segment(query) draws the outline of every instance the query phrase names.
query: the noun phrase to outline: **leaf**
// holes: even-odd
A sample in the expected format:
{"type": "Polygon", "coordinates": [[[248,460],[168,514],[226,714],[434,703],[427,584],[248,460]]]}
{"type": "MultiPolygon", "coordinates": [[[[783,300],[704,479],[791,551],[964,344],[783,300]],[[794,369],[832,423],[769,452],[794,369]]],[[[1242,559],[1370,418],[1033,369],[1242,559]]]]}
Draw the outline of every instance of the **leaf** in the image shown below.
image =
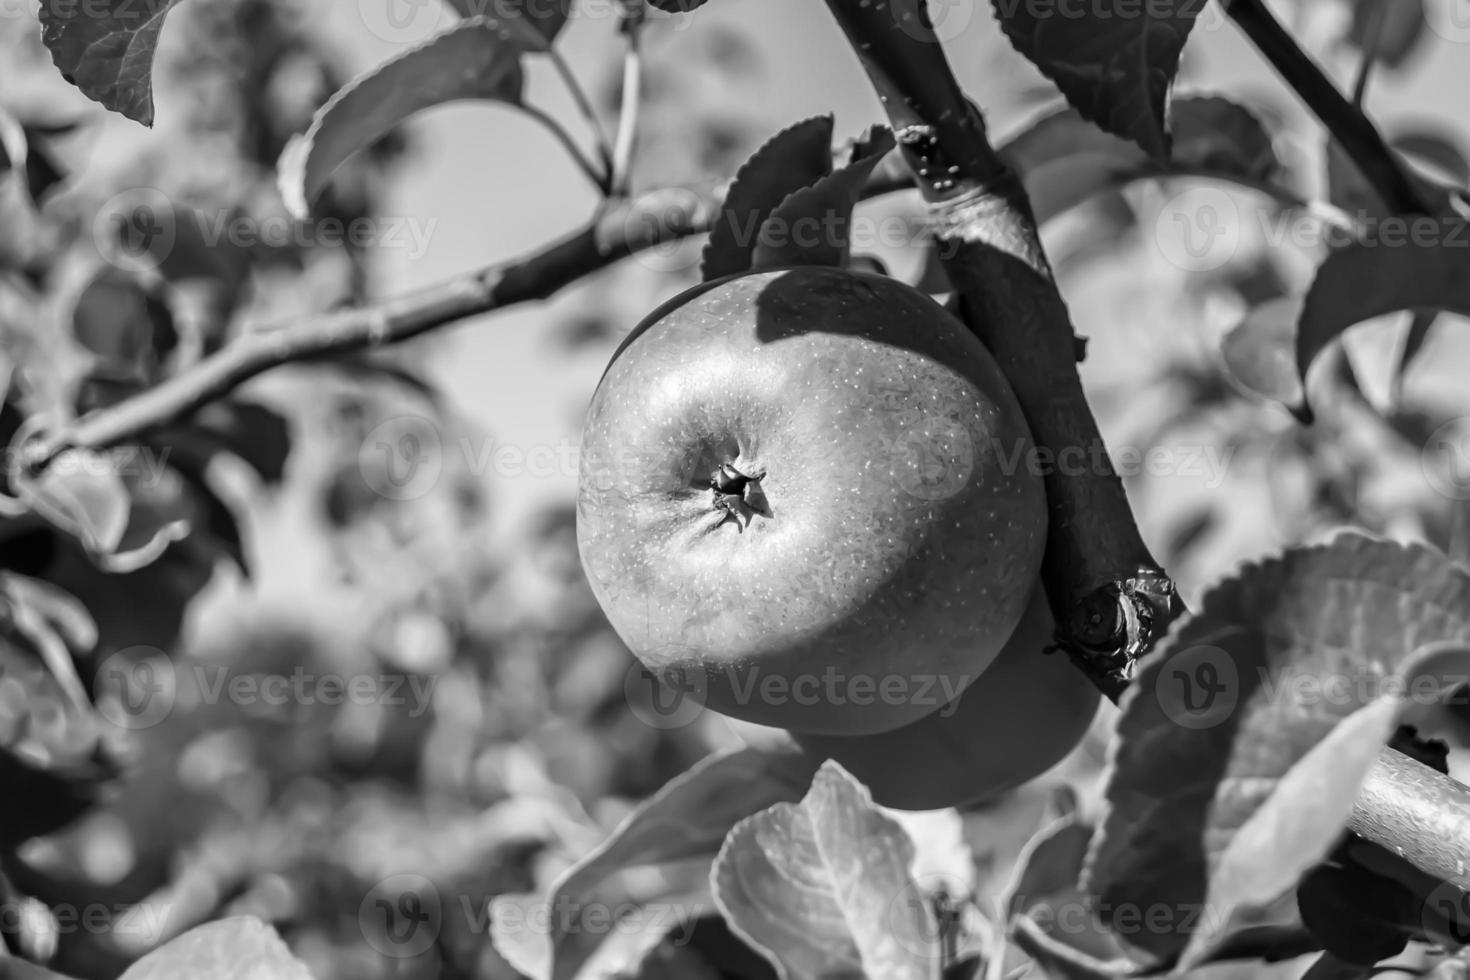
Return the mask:
{"type": "Polygon", "coordinates": [[[254,917],[244,916],[223,919],[198,926],[143,957],[124,972],[121,980],[311,980],[305,966],[293,956],[274,929],[254,917]]]}
{"type": "Polygon", "coordinates": [[[1389,146],[1402,157],[1412,162],[1422,162],[1440,171],[1453,183],[1460,186],[1470,185],[1470,164],[1452,134],[1423,130],[1399,133],[1389,140],[1389,146]]]}
{"type": "Polygon", "coordinates": [[[43,3],[40,7],[42,38],[62,76],[88,97],[151,128],[154,117],[151,75],[156,46],[165,16],[179,0],[155,0],[141,5],[134,0],[96,0],[85,4],[63,3],[43,3]]]}
{"type": "Polygon", "coordinates": [[[1084,882],[1106,909],[1160,909],[1174,917],[1160,928],[1133,932],[1126,939],[1164,963],[1205,960],[1211,946],[1288,890],[1333,847],[1350,813],[1361,779],[1393,733],[1400,705],[1395,690],[1438,694],[1436,685],[1424,686],[1455,659],[1436,643],[1470,643],[1470,576],[1433,549],[1344,532],[1325,545],[1298,549],[1242,570],[1207,593],[1198,611],[1179,620],[1141,670],[1124,700],[1106,794],[1111,809],[1092,847],[1084,882]]]}
{"type": "Polygon", "coordinates": [[[1424,0],[1356,0],[1348,36],[1348,42],[1360,50],[1372,50],[1375,58],[1393,68],[1401,67],[1416,49],[1423,38],[1428,24],[1424,0]]]}
{"type": "Polygon", "coordinates": [[[21,496],[36,513],[58,528],[78,538],[92,554],[109,554],[116,550],[126,529],[130,510],[130,501],[125,485],[111,462],[105,456],[87,450],[71,449],[60,453],[36,479],[19,479],[17,489],[21,496]]]}
{"type": "Polygon", "coordinates": [[[548,42],[554,41],[569,19],[572,0],[446,0],[464,19],[483,15],[526,18],[548,42]]]}
{"type": "Polygon", "coordinates": [[[1103,131],[1085,120],[1075,109],[1065,108],[1047,113],[1003,144],[997,153],[1022,178],[1038,220],[1043,223],[1106,189],[1117,187],[1135,178],[1169,172],[1207,171],[1215,175],[1256,181],[1274,172],[1279,166],[1268,130],[1252,110],[1226,99],[1212,96],[1177,98],[1171,105],[1171,121],[1176,132],[1173,153],[1166,165],[1149,159],[1135,144],[1103,131]]]}
{"type": "Polygon", "coordinates": [[[1204,4],[1203,0],[1168,0],[1132,8],[1132,16],[1108,15],[1094,8],[1079,8],[1083,16],[1057,16],[1057,10],[1016,0],[992,0],[997,18],[1014,47],[1056,84],[1068,101],[1085,118],[1109,132],[1137,143],[1149,157],[1161,160],[1170,156],[1170,137],[1166,127],[1166,108],[1169,88],[1178,69],[1183,46],[1204,4]]]}
{"type": "Polygon", "coordinates": [[[846,266],[850,255],[852,217],[864,184],[882,158],[897,146],[892,132],[885,127],[875,127],[866,138],[854,147],[850,163],[787,197],[762,224],[752,260],[752,268],[774,268],[792,265],[846,266]],[[819,230],[814,239],[809,233],[812,228],[819,230]]]}
{"type": "Polygon", "coordinates": [[[252,575],[245,553],[238,518],[233,509],[221,499],[208,476],[208,457],[200,458],[192,454],[182,453],[170,456],[169,465],[185,482],[194,497],[198,508],[205,516],[196,530],[204,532],[240,570],[247,579],[252,575]]]}
{"type": "MultiPolygon", "coordinates": [[[[1298,328],[1296,355],[1298,376],[1304,379],[1314,359],[1347,329],[1368,319],[1403,310],[1447,310],[1463,315],[1470,314],[1470,267],[1465,246],[1470,245],[1470,223],[1463,218],[1418,216],[1398,219],[1404,239],[1359,242],[1330,250],[1308,292],[1298,328]],[[1415,229],[1426,232],[1422,238],[1415,229]]],[[[1380,229],[1386,233],[1390,227],[1386,222],[1380,229]]]]}
{"type": "Polygon", "coordinates": [[[1297,327],[1305,299],[1297,296],[1270,300],[1256,307],[1226,335],[1222,342],[1221,355],[1232,377],[1251,392],[1293,407],[1302,405],[1305,391],[1296,369],[1295,354],[1297,327]]]}
{"type": "Polygon", "coordinates": [[[179,339],[171,311],[161,298],[148,290],[134,277],[109,267],[98,273],[81,292],[72,311],[72,329],[78,342],[97,356],[108,375],[150,379],[156,371],[158,363],[176,347],[179,339]]]}
{"type": "Polygon", "coordinates": [[[1093,832],[1092,826],[1073,816],[1056,821],[1039,832],[1026,846],[1017,860],[1015,876],[1007,888],[1003,903],[1008,917],[1026,913],[1036,900],[1074,890],[1078,884],[1093,832]]]}
{"type": "Polygon", "coordinates": [[[753,154],[737,172],[714,223],[702,257],[701,276],[707,282],[750,269],[758,242],[759,231],[773,212],[787,197],[830,173],[834,121],[832,115],[821,115],[798,122],[775,135],[753,154]]]}
{"type": "Polygon", "coordinates": [[[526,21],[476,17],[460,22],[348,83],[318,109],[306,134],[292,138],[278,163],[278,182],[288,210],[300,220],[309,217],[310,206],[342,163],[415,113],[456,100],[482,98],[520,107],[524,82],[522,56],[528,51],[546,51],[547,40],[526,21]]]}
{"type": "Polygon", "coordinates": [[[679,13],[688,12],[703,6],[707,0],[648,0],[649,4],[659,10],[670,13],[679,13]]]}
{"type": "Polygon", "coordinates": [[[1301,977],[1300,980],[1365,980],[1378,974],[1378,970],[1370,966],[1366,967],[1341,960],[1327,952],[1318,957],[1301,977]]]}
{"type": "MultiPolygon", "coordinates": [[[[564,874],[549,892],[548,905],[553,909],[578,908],[588,901],[595,888],[611,875],[627,868],[716,855],[731,826],[773,804],[801,799],[819,763],[788,742],[766,746],[744,748],[707,758],[666,784],[625,819],[610,837],[564,874]]],[[[552,980],[568,980],[576,975],[582,963],[568,954],[573,939],[554,926],[564,918],[559,914],[553,921],[551,940],[553,952],[552,980]]]]}
{"type": "Polygon", "coordinates": [[[1216,171],[1261,180],[1271,177],[1280,168],[1271,134],[1256,114],[1244,106],[1223,97],[1203,96],[1174,99],[1171,104],[1170,119],[1173,142],[1171,162],[1178,167],[1216,171]]]}
{"type": "Polygon", "coordinates": [[[551,975],[551,949],[545,923],[569,918],[572,932],[576,932],[583,956],[575,980],[626,980],[664,975],[655,971],[661,964],[658,955],[671,937],[681,949],[696,919],[713,911],[706,890],[699,895],[670,895],[667,900],[652,901],[638,906],[626,901],[612,904],[599,903],[590,910],[599,918],[582,923],[574,916],[567,916],[565,908],[551,913],[540,895],[520,893],[498,895],[491,900],[491,935],[496,950],[520,973],[535,980],[547,980],[551,975]]]}
{"type": "Polygon", "coordinates": [[[227,398],[204,406],[185,424],[147,434],[146,441],[164,456],[162,463],[173,464],[182,457],[192,461],[195,468],[202,468],[220,451],[236,456],[250,466],[267,483],[274,484],[282,481],[291,450],[291,435],[289,423],[278,411],[258,403],[234,398],[227,398]]]}
{"type": "Polygon", "coordinates": [[[712,870],[716,901],[732,931],[766,954],[784,980],[812,980],[832,976],[938,979],[941,956],[932,909],[922,901],[909,871],[914,846],[902,829],[873,805],[867,791],[836,762],[825,761],[801,803],[780,803],[739,823],[730,832],[712,870]]]}

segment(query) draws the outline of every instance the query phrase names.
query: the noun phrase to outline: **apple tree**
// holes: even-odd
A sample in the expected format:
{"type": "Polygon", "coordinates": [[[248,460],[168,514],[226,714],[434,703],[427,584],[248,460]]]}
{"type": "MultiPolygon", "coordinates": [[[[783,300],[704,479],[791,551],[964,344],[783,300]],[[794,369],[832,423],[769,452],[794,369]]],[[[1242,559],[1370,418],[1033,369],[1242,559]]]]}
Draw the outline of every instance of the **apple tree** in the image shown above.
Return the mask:
{"type": "MultiPolygon", "coordinates": [[[[167,896],[166,938],[55,963],[89,976],[306,977],[309,971],[264,923],[287,867],[312,863],[334,836],[409,844],[408,867],[354,902],[330,891],[351,855],[312,879],[417,976],[1144,977],[1213,968],[1317,977],[1465,976],[1470,925],[1470,796],[1447,762],[1470,657],[1470,553],[1461,421],[1413,403],[1408,369],[1454,317],[1470,314],[1462,256],[1470,169],[1450,138],[1430,131],[1388,139],[1364,107],[1375,71],[1396,70],[1454,21],[1436,0],[1296,4],[1341,15],[1288,30],[1263,0],[994,2],[993,31],[1041,72],[1054,102],[1002,140],[985,118],[994,93],[957,82],[945,20],[980,4],[911,0],[827,0],[826,11],[868,79],[888,123],[844,142],[827,116],[794,122],[713,183],[651,186],[649,144],[688,141],[651,118],[647,35],[735,0],[620,0],[611,6],[622,63],[611,134],[557,45],[574,0],[448,0],[442,30],[349,80],[268,2],[41,1],[36,29],[13,43],[130,128],[132,156],[67,193],[51,145],[80,124],[35,104],[0,114],[9,231],[3,240],[6,347],[5,600],[3,870],[27,921],[8,922],[0,975],[53,978],[45,891],[15,853],[94,809],[101,787],[138,780],[168,747],[119,737],[107,720],[168,658],[188,603],[221,558],[248,567],[219,456],[247,481],[280,482],[294,440],[279,410],[239,394],[244,384],[301,371],[313,386],[343,385],[335,419],[350,441],[370,426],[372,398],[435,399],[417,373],[374,352],[472,316],[539,301],[627,258],[707,235],[695,283],[671,274],[672,296],[613,351],[583,445],[582,507],[542,529],[566,548],[577,533],[592,592],[578,579],[579,613],[541,624],[518,677],[549,646],[617,646],[605,626],[682,698],[635,714],[748,707],[709,685],[727,663],[829,668],[850,655],[870,675],[976,650],[969,686],[916,715],[765,705],[745,719],[771,726],[695,763],[687,743],[650,722],[629,744],[661,762],[647,796],[554,872],[515,874],[505,827],[549,823],[522,809],[448,819],[402,790],[378,799],[398,830],[360,836],[341,795],[320,823],[218,818],[167,896]],[[1226,288],[1240,308],[1215,347],[1226,371],[1180,362],[1165,381],[1188,391],[1189,414],[1153,413],[1139,442],[1165,446],[1194,418],[1221,420],[1216,439],[1267,447],[1272,477],[1300,478],[1306,513],[1291,547],[1239,568],[1189,569],[1214,583],[1186,599],[1179,571],[1231,510],[1229,499],[1179,515],[1156,540],[1079,370],[1116,340],[1077,335],[1060,273],[1138,233],[1137,189],[1173,193],[1151,228],[1200,292],[1226,288]],[[302,222],[367,214],[405,119],[462,99],[509,105],[546,125],[602,198],[587,222],[538,251],[408,295],[371,297],[360,250],[182,241],[195,211],[302,222]],[[977,859],[973,838],[1000,834],[994,803],[1084,739],[1099,693],[1118,704],[1100,795],[1050,794],[1005,872],[977,859]],[[1174,88],[1202,19],[1236,28],[1297,100],[1289,109],[1174,88]],[[853,246],[855,215],[896,194],[911,202],[919,235],[906,283],[853,246]],[[1368,393],[1343,336],[1365,319],[1409,316],[1388,403],[1368,393]],[[421,941],[416,923],[450,919],[432,882],[477,873],[484,920],[421,941]],[[549,63],[593,135],[584,140],[527,98],[527,69],[549,63]],[[1312,248],[1256,241],[1244,249],[1240,193],[1264,214],[1316,223],[1312,248]],[[153,87],[162,77],[198,92],[185,120],[155,118],[153,87]],[[1419,490],[1382,495],[1386,458],[1425,464],[1419,490]],[[1290,114],[1311,114],[1314,153],[1284,154],[1290,114]],[[761,373],[808,365],[790,405],[761,373]],[[1071,219],[1081,246],[1061,254],[1041,232],[1071,219]],[[773,528],[794,513],[806,538],[783,550],[773,528]],[[910,771],[941,774],[923,793],[894,789],[910,771]],[[177,20],[198,36],[164,58],[177,20]],[[189,139],[190,153],[160,152],[169,131],[189,139]]],[[[415,540],[361,492],[343,455],[321,471],[335,527],[381,522],[396,554],[415,540]]],[[[447,663],[422,615],[388,639],[383,657],[405,677],[447,663]]],[[[434,612],[466,625],[510,572],[474,566],[486,589],[434,591],[434,612]]],[[[720,165],[745,138],[700,120],[702,145],[720,165]]],[[[469,491],[436,516],[445,539],[475,517],[469,491]]],[[[392,771],[391,739],[373,737],[355,758],[392,771]]],[[[420,742],[436,747],[457,702],[444,701],[420,742]]],[[[599,701],[580,716],[589,730],[622,732],[599,701]]],[[[590,316],[563,340],[599,344],[608,328],[590,316]]],[[[614,782],[569,768],[596,799],[614,782]]],[[[312,741],[254,737],[286,756],[312,741]]],[[[374,716],[374,733],[413,722],[374,716]]]]}

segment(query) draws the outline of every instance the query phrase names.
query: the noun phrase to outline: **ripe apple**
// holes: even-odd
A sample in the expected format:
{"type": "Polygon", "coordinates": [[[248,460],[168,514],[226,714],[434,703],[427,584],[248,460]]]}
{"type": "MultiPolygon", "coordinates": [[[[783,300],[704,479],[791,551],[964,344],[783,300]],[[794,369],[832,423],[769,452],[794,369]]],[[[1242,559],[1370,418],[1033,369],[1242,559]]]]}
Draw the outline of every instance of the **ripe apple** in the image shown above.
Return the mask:
{"type": "Polygon", "coordinates": [[[581,449],[577,527],[581,559],[597,600],[622,639],[651,672],[718,711],[753,722],[813,733],[862,735],[898,728],[940,708],[981,675],[1012,634],[1038,575],[1047,530],[1044,492],[1021,411],[998,365],[965,325],[922,292],[890,278],[827,266],[735,274],[691,289],[646,317],[616,353],[590,402],[581,449]]]}
{"type": "Polygon", "coordinates": [[[1062,652],[1044,653],[1055,626],[1042,589],[1038,587],[1018,628],[980,680],[968,687],[956,702],[905,727],[879,734],[853,737],[795,734],[796,742],[819,759],[834,759],[867,785],[877,803],[899,809],[924,810],[981,803],[1045,772],[1067,755],[1087,733],[1100,703],[1100,693],[1062,652]]]}

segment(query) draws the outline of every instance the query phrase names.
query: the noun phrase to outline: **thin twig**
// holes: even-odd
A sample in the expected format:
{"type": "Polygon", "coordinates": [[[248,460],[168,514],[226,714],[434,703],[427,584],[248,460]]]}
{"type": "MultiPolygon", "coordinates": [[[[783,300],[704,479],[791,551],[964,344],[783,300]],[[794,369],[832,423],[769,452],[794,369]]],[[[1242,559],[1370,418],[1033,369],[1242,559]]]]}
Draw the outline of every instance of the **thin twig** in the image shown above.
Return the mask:
{"type": "Polygon", "coordinates": [[[621,102],[616,139],[612,157],[610,186],[614,195],[626,196],[630,190],[633,160],[635,155],[640,119],[643,66],[641,39],[646,17],[646,9],[643,0],[624,0],[623,15],[621,27],[625,42],[621,102]]]}
{"type": "Polygon", "coordinates": [[[1380,45],[1383,28],[1386,21],[1387,0],[1370,0],[1369,20],[1366,24],[1360,60],[1353,87],[1352,104],[1362,111],[1367,89],[1380,45]]]}
{"type": "Polygon", "coordinates": [[[587,157],[565,129],[552,117],[541,109],[527,103],[521,107],[526,114],[540,122],[549,129],[577,164],[579,168],[603,195],[609,192],[609,177],[606,172],[599,172],[598,168],[587,157]]]}
{"type": "Polygon", "coordinates": [[[555,48],[548,48],[546,52],[580,114],[587,123],[594,137],[603,171],[602,177],[598,179],[599,187],[606,193],[610,192],[613,170],[612,153],[606,132],[584,88],[571,70],[567,62],[555,48]]]}

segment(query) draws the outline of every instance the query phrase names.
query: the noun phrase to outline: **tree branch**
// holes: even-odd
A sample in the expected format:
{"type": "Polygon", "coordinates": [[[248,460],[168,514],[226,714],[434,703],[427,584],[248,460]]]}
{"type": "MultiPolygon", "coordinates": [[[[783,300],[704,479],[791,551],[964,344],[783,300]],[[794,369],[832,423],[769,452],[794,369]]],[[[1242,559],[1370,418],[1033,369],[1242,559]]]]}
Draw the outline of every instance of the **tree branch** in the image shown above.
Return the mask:
{"type": "Polygon", "coordinates": [[[1302,49],[1266,7],[1263,0],[1230,0],[1227,6],[1228,13],[1259,51],[1315,114],[1353,160],[1377,194],[1393,212],[1401,214],[1429,213],[1429,208],[1400,162],[1394,155],[1375,126],[1360,108],[1347,99],[1328,76],[1302,49]]]}

